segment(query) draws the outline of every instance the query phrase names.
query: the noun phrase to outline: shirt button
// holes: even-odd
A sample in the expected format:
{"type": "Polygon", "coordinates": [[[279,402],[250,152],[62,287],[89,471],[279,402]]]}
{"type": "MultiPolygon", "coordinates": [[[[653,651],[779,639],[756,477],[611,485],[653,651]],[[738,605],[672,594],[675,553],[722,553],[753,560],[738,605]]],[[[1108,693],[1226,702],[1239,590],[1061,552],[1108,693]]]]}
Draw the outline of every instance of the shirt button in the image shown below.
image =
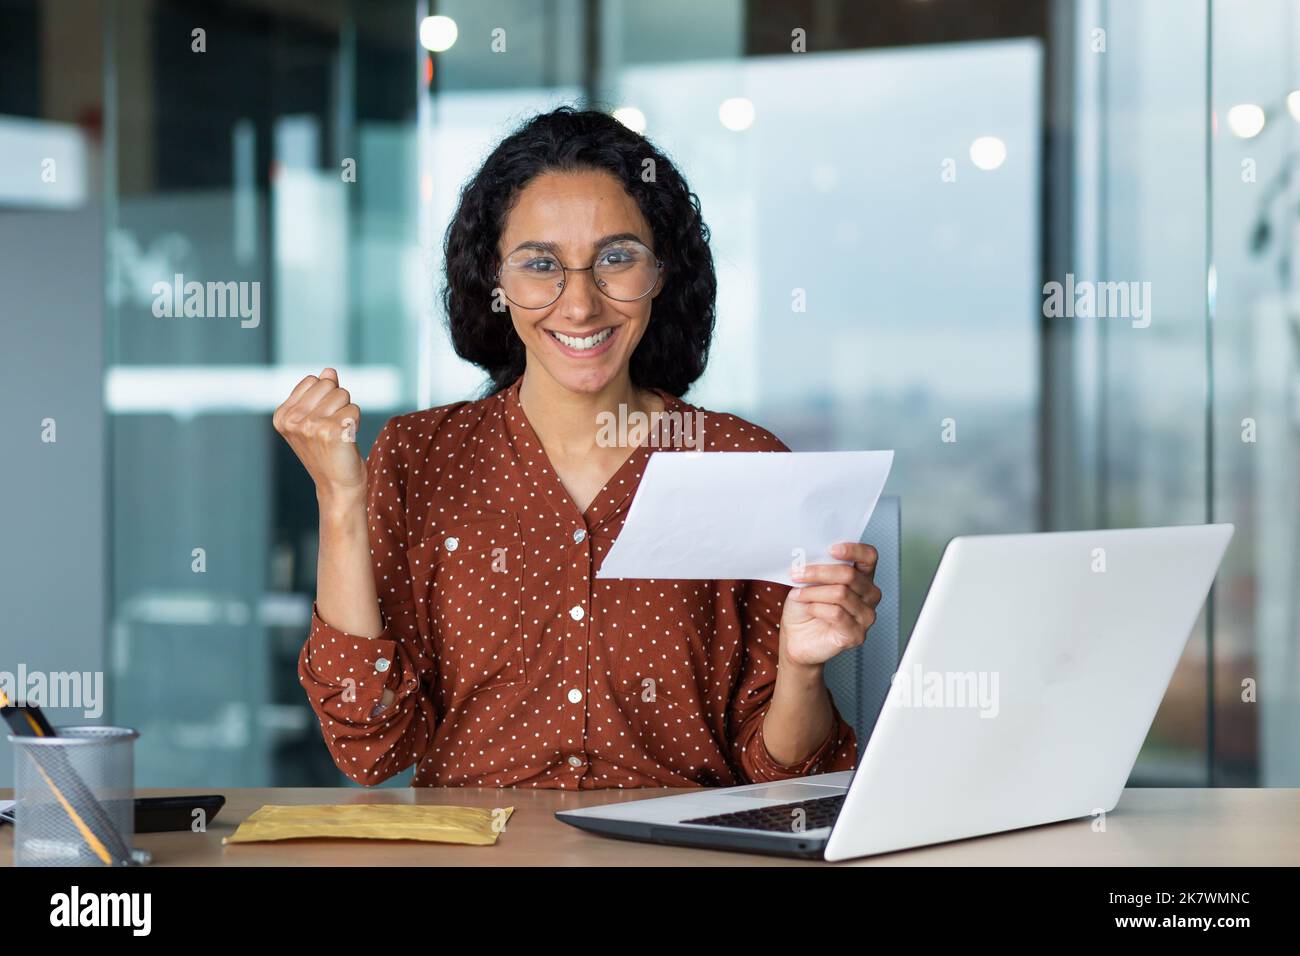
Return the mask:
{"type": "Polygon", "coordinates": [[[444,541],[444,545],[447,551],[451,552],[456,550],[459,544],[459,542],[457,538],[453,536],[448,536],[444,541]]]}
{"type": "Polygon", "coordinates": [[[375,663],[375,670],[379,673],[384,673],[390,668],[390,662],[387,658],[379,657],[375,663]]]}
{"type": "Polygon", "coordinates": [[[568,759],[569,764],[574,767],[579,767],[583,765],[583,761],[580,757],[576,756],[570,756],[568,759]]]}
{"type": "Polygon", "coordinates": [[[573,620],[578,621],[582,619],[585,613],[583,608],[579,605],[576,605],[570,609],[570,615],[573,620]]]}
{"type": "Polygon", "coordinates": [[[585,540],[586,534],[585,529],[578,529],[573,532],[573,539],[575,543],[580,543],[585,540]]]}
{"type": "Polygon", "coordinates": [[[576,704],[581,702],[583,695],[581,691],[575,688],[569,691],[567,695],[569,702],[576,704]]]}

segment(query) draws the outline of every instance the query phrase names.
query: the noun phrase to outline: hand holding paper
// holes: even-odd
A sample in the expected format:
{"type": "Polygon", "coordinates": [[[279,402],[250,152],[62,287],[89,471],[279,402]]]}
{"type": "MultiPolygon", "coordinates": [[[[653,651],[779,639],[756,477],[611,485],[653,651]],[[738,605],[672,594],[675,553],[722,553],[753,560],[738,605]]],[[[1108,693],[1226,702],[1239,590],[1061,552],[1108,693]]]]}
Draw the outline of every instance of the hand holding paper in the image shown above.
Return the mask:
{"type": "Polygon", "coordinates": [[[893,451],[801,452],[675,452],[657,452],[650,457],[622,530],[597,573],[597,578],[764,580],[793,586],[790,572],[797,559],[806,564],[838,563],[828,549],[838,541],[860,541],[892,467],[893,451]]]}

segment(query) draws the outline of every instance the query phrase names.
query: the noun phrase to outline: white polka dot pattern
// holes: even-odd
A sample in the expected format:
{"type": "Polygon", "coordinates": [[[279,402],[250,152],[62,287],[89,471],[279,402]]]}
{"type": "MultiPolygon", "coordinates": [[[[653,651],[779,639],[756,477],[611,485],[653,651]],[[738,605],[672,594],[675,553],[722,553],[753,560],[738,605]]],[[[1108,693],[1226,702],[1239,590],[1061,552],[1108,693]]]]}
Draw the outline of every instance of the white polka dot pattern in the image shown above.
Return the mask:
{"type": "MultiPolygon", "coordinates": [[[[831,733],[807,759],[790,766],[774,761],[763,742],[762,725],[775,683],[779,618],[788,588],[765,582],[596,579],[596,571],[619,531],[650,453],[670,450],[638,445],[582,514],[562,486],[518,402],[519,380],[492,397],[395,417],[382,430],[369,456],[368,521],[384,633],[373,640],[347,635],[313,614],[312,631],[299,656],[299,674],[336,765],[355,782],[372,786],[415,764],[414,786],[517,786],[569,789],[724,786],[852,768],[857,742],[836,708],[831,733]],[[392,705],[378,709],[385,686],[396,693],[392,705]]],[[[731,414],[703,412],[705,451],[788,451],[774,435],[731,414]]],[[[701,410],[659,390],[669,413],[693,414],[701,410]]]]}

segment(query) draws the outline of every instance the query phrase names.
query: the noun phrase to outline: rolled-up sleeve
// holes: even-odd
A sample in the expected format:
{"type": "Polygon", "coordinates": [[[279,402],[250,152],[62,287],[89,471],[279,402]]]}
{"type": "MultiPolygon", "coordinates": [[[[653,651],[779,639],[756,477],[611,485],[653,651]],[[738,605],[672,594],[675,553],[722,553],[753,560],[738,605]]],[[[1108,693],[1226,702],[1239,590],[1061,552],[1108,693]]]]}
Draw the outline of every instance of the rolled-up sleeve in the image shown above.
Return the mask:
{"type": "Polygon", "coordinates": [[[391,419],[380,433],[367,460],[367,523],[382,629],[378,637],[359,637],[329,625],[313,606],[310,635],[300,651],[298,673],[335,764],[350,778],[366,786],[381,783],[424,757],[438,722],[429,685],[434,680],[433,657],[417,626],[410,574],[406,559],[405,505],[407,469],[400,419],[391,419]],[[384,689],[392,690],[395,699],[386,707],[381,706],[384,689]]]}
{"type": "Polygon", "coordinates": [[[831,694],[832,725],[824,739],[806,758],[794,764],[782,764],[772,757],[764,742],[763,729],[775,685],[779,656],[779,621],[788,587],[767,582],[757,581],[747,583],[741,608],[744,634],[744,662],[739,683],[731,702],[729,719],[732,735],[730,743],[732,758],[748,782],[776,781],[811,774],[853,769],[856,757],[856,738],[853,730],[842,718],[831,694]]]}

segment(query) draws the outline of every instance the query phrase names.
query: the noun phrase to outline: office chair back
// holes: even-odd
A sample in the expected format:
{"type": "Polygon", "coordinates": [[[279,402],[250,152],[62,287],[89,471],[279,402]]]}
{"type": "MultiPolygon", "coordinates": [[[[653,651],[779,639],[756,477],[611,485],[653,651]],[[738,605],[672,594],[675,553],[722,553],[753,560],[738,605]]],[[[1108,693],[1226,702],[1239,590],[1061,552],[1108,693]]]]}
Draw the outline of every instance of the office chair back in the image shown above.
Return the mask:
{"type": "Polygon", "coordinates": [[[863,645],[839,654],[825,665],[824,676],[841,716],[855,729],[859,758],[873,729],[901,657],[902,643],[900,619],[901,571],[901,502],[897,496],[881,496],[861,540],[877,548],[879,558],[874,581],[883,593],[876,618],[863,645]]]}

